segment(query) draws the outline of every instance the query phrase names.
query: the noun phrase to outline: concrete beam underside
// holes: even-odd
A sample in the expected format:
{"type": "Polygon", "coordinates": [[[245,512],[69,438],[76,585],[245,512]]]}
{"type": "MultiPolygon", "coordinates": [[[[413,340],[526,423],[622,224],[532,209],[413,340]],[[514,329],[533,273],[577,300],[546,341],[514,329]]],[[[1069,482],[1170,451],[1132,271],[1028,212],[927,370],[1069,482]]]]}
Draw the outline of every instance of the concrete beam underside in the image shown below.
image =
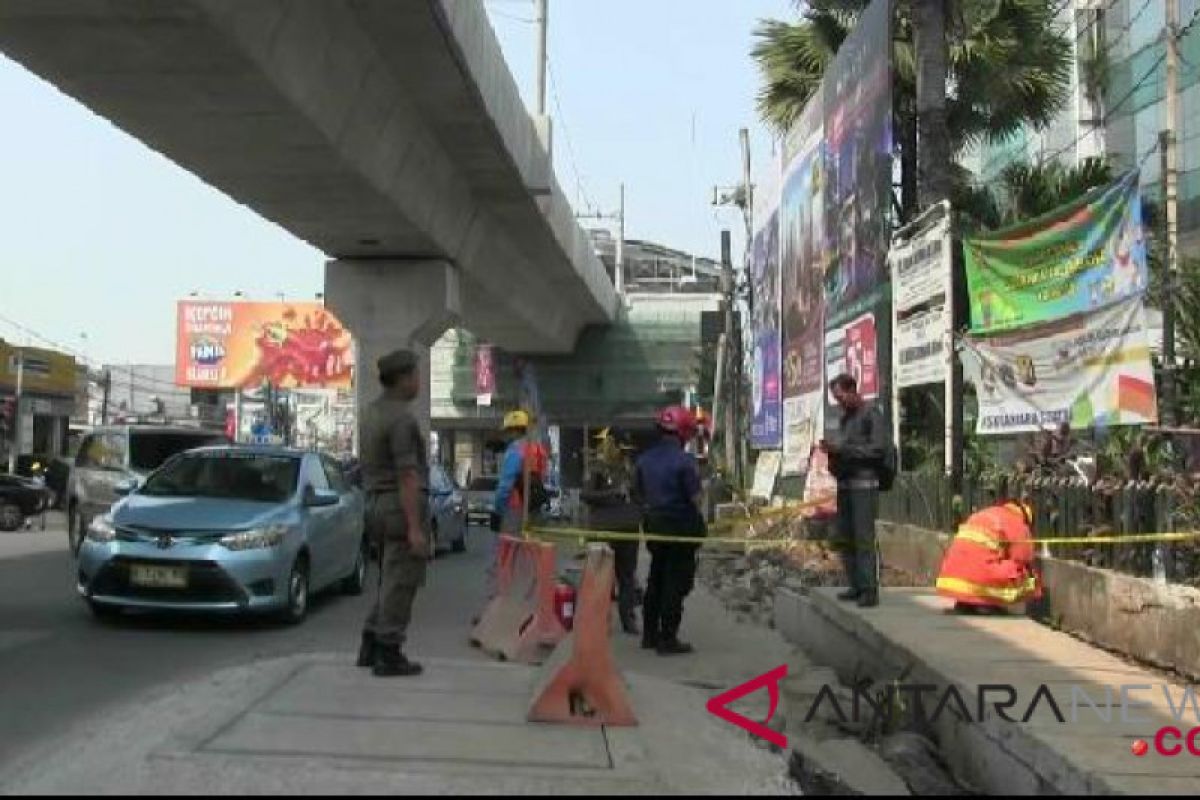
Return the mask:
{"type": "Polygon", "coordinates": [[[479,2],[350,0],[334,3],[292,3],[285,0],[171,0],[139,5],[85,0],[38,2],[0,0],[0,49],[201,178],[330,255],[339,258],[443,259],[458,268],[462,288],[462,322],[481,336],[517,352],[568,352],[584,325],[609,322],[616,311],[616,295],[548,169],[548,162],[479,2]]]}

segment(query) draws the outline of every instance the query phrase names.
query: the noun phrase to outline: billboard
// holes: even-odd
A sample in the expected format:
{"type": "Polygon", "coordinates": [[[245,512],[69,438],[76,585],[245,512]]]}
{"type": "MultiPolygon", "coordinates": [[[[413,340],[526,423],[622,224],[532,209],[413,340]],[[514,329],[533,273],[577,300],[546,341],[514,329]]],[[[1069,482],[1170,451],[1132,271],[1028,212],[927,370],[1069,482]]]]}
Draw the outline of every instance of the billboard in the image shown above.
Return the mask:
{"type": "Polygon", "coordinates": [[[977,433],[995,435],[1031,432],[1068,422],[1076,429],[1157,422],[1157,404],[1143,300],[1138,296],[1090,314],[1078,315],[1039,327],[983,338],[967,337],[963,360],[965,373],[976,386],[979,403],[977,433]]]}
{"type": "Polygon", "coordinates": [[[833,369],[862,375],[864,392],[887,403],[891,366],[891,322],[888,253],[891,233],[892,151],[891,46],[891,0],[873,0],[824,73],[823,82],[787,137],[781,219],[784,326],[784,473],[796,474],[804,469],[812,442],[820,437],[825,420],[838,418],[826,406],[825,384],[833,369]]]}
{"type": "Polygon", "coordinates": [[[79,374],[74,357],[51,350],[31,347],[17,347],[0,340],[0,390],[15,394],[19,371],[23,392],[30,394],[42,394],[75,397],[79,386],[79,374]]]}
{"type": "Polygon", "coordinates": [[[772,159],[768,173],[760,180],[756,200],[754,218],[759,227],[751,243],[751,280],[754,300],[751,327],[753,347],[751,446],[757,449],[779,449],[783,442],[783,426],[781,356],[782,345],[780,303],[780,268],[778,162],[772,159]]]}
{"type": "Polygon", "coordinates": [[[1129,173],[1114,183],[1038,219],[1007,230],[964,240],[964,253],[971,308],[971,331],[978,334],[999,333],[1090,312],[1143,293],[1148,286],[1147,244],[1136,172],[1129,173]]]}
{"type": "MultiPolygon", "coordinates": [[[[825,184],[826,236],[832,254],[825,273],[825,345],[839,351],[825,356],[827,379],[835,378],[834,368],[858,377],[860,393],[885,407],[890,404],[891,356],[891,318],[888,256],[891,240],[891,214],[893,173],[891,36],[892,12],[889,0],[875,0],[863,13],[828,68],[823,82],[826,161],[829,176],[825,184]]],[[[832,412],[832,399],[828,397],[826,421],[838,419],[832,412]]]]}
{"type": "Polygon", "coordinates": [[[824,376],[823,339],[825,306],[824,277],[831,252],[827,244],[824,201],[825,175],[823,105],[814,99],[805,110],[790,133],[785,151],[790,157],[784,176],[780,211],[783,324],[785,339],[783,372],[784,384],[784,449],[783,474],[792,475],[805,471],[810,449],[816,441],[821,419],[824,376]]]}
{"type": "Polygon", "coordinates": [[[256,387],[265,383],[284,388],[350,388],[352,384],[353,356],[350,334],[321,303],[280,303],[181,301],[178,305],[176,355],[176,384],[185,387],[227,389],[256,387]]]}

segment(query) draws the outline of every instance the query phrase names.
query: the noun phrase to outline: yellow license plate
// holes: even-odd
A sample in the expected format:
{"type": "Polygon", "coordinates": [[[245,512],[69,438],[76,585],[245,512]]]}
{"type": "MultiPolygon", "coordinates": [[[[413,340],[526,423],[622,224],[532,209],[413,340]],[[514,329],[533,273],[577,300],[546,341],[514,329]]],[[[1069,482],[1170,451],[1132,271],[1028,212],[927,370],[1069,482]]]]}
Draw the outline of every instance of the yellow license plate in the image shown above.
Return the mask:
{"type": "Polygon", "coordinates": [[[159,588],[182,589],[187,588],[188,582],[188,576],[186,568],[135,565],[131,567],[130,581],[134,585],[147,588],[159,588]]]}

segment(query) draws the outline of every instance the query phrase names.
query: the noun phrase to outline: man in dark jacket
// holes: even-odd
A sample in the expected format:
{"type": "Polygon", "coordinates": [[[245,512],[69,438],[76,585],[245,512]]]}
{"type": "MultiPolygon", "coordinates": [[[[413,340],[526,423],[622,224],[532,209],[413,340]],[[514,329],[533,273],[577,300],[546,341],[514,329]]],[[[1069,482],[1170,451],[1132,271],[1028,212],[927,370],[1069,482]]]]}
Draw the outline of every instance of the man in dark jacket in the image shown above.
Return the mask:
{"type": "Polygon", "coordinates": [[[851,375],[842,374],[829,383],[832,394],[842,412],[836,428],[827,430],[828,439],[821,444],[829,455],[831,471],[838,481],[837,504],[838,535],[850,589],[838,596],[843,601],[856,601],[861,608],[878,606],[878,563],[875,528],[879,501],[879,477],[887,454],[889,431],[883,414],[859,395],[856,381],[851,375]]]}
{"type": "MultiPolygon", "coordinates": [[[[595,457],[592,461],[588,488],[580,494],[587,511],[587,525],[590,529],[637,535],[641,527],[641,510],[631,499],[633,478],[631,465],[625,449],[607,427],[596,438],[597,443],[595,457]]],[[[610,544],[614,552],[619,615],[623,631],[631,636],[640,633],[636,620],[635,610],[638,604],[637,568],[640,544],[635,541],[615,541],[610,544]]]]}

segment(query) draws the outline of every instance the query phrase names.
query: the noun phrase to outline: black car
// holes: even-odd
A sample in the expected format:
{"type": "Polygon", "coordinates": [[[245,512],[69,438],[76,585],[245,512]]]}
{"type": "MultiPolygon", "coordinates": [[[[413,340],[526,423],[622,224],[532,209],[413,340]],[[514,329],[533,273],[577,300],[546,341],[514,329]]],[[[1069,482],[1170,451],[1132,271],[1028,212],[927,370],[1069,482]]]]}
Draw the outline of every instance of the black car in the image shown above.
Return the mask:
{"type": "Polygon", "coordinates": [[[14,531],[20,529],[26,518],[40,513],[48,507],[50,502],[50,492],[43,486],[34,480],[10,474],[1,474],[0,479],[0,531],[14,531]]]}

